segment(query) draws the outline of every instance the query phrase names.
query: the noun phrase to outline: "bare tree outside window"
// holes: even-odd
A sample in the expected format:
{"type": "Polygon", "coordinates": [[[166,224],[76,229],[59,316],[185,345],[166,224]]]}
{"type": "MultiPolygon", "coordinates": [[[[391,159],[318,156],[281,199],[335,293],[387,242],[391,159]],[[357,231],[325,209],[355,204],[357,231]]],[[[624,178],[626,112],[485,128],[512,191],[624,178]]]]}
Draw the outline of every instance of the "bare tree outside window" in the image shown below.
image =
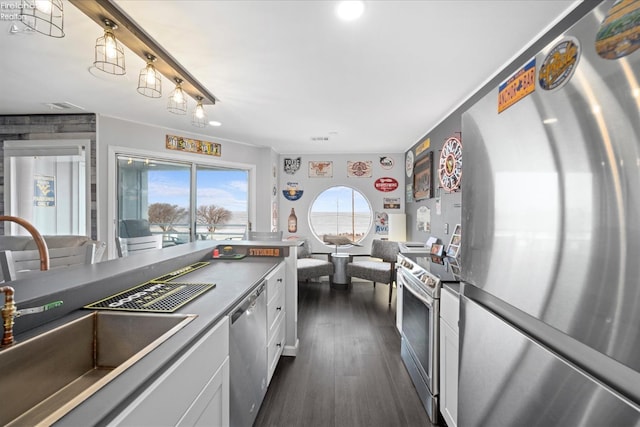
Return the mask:
{"type": "Polygon", "coordinates": [[[180,222],[188,213],[188,209],[167,203],[154,203],[149,205],[148,212],[149,222],[158,226],[165,232],[170,231],[172,225],[180,222]]]}
{"type": "Polygon", "coordinates": [[[196,212],[198,225],[199,224],[205,225],[210,233],[215,232],[217,225],[226,223],[232,218],[232,212],[222,207],[219,207],[215,205],[203,205],[198,207],[196,212]]]}

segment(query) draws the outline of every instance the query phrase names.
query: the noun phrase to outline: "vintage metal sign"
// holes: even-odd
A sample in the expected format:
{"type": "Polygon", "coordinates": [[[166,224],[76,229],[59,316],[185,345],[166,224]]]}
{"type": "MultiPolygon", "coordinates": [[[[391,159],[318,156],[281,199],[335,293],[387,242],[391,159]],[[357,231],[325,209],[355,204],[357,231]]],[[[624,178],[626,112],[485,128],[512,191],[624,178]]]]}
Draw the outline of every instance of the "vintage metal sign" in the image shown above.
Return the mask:
{"type": "Polygon", "coordinates": [[[56,207],[55,182],[55,176],[48,176],[34,175],[34,188],[33,205],[37,207],[56,207]]]}
{"type": "Polygon", "coordinates": [[[506,81],[499,86],[498,99],[498,113],[500,113],[513,105],[534,91],[535,88],[536,64],[535,58],[530,61],[522,68],[515,73],[506,81]]]}
{"type": "Polygon", "coordinates": [[[384,169],[389,170],[393,168],[394,164],[394,162],[392,158],[387,156],[381,156],[379,159],[380,166],[384,169]]]}
{"type": "Polygon", "coordinates": [[[415,155],[418,156],[423,152],[430,148],[430,138],[426,138],[424,141],[417,146],[415,151],[415,155]]]}
{"type": "Polygon", "coordinates": [[[366,178],[372,176],[372,161],[347,161],[347,177],[351,177],[366,178]]]}
{"type": "Polygon", "coordinates": [[[377,179],[374,183],[375,188],[379,191],[384,192],[389,192],[393,191],[397,189],[399,185],[398,181],[394,178],[390,177],[384,177],[377,179]]]}
{"type": "Polygon", "coordinates": [[[220,157],[221,155],[221,144],[198,140],[171,135],[166,135],[166,148],[172,150],[183,151],[193,153],[202,154],[220,157]]]}
{"type": "Polygon", "coordinates": [[[405,168],[406,176],[410,178],[411,177],[413,173],[414,163],[414,156],[413,151],[409,150],[407,153],[405,161],[405,168]]]}
{"type": "Polygon", "coordinates": [[[638,17],[640,13],[640,1],[636,0],[618,0],[610,8],[601,24],[596,36],[595,45],[596,50],[600,57],[611,60],[615,60],[626,56],[640,48],[640,21],[638,17]]]}
{"type": "Polygon", "coordinates": [[[562,87],[571,77],[577,67],[580,55],[580,47],[576,38],[567,38],[554,46],[544,60],[538,72],[538,82],[540,87],[545,90],[553,90],[562,87]]]}
{"type": "Polygon", "coordinates": [[[400,209],[400,203],[401,199],[399,198],[389,198],[385,197],[384,199],[383,197],[383,208],[386,209],[400,209]]]}
{"type": "Polygon", "coordinates": [[[309,161],[309,178],[329,178],[333,177],[333,161],[309,161]]]}
{"type": "Polygon", "coordinates": [[[388,221],[388,214],[385,212],[375,212],[375,234],[388,235],[389,228],[388,221]]]}
{"type": "Polygon", "coordinates": [[[286,199],[291,201],[295,201],[301,198],[303,194],[303,190],[299,188],[299,183],[297,182],[288,182],[286,183],[287,187],[286,189],[282,191],[283,195],[286,199]]]}
{"type": "Polygon", "coordinates": [[[284,158],[284,172],[290,175],[294,175],[300,168],[301,164],[301,157],[299,157],[294,159],[290,158],[284,158]]]}

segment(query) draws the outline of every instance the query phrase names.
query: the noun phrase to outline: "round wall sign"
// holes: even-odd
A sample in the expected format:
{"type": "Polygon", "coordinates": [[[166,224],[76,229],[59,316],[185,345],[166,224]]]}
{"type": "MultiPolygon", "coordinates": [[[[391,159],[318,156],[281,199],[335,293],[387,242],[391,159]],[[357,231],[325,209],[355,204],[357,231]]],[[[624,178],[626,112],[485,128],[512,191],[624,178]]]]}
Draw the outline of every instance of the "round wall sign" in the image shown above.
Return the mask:
{"type": "Polygon", "coordinates": [[[578,40],[572,37],[569,37],[555,45],[548,54],[539,68],[538,77],[538,82],[540,87],[545,90],[553,90],[562,87],[565,83],[569,81],[577,67],[580,56],[580,46],[578,40]]]}
{"type": "Polygon", "coordinates": [[[438,169],[440,184],[448,193],[456,190],[460,187],[462,172],[462,145],[460,140],[455,137],[449,137],[444,144],[440,156],[438,169]]]}
{"type": "Polygon", "coordinates": [[[413,151],[409,151],[407,154],[405,162],[405,166],[406,172],[407,177],[411,177],[413,173],[414,162],[414,158],[413,151]]]}

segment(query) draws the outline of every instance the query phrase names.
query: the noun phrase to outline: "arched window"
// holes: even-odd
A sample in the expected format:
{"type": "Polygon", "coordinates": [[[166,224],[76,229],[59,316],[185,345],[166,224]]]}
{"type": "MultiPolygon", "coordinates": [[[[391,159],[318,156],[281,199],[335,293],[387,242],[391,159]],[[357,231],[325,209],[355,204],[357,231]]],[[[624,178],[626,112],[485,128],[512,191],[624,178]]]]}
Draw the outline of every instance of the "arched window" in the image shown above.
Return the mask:
{"type": "Polygon", "coordinates": [[[361,192],[351,187],[343,186],[335,186],[327,189],[318,195],[311,205],[309,212],[309,221],[312,232],[318,239],[327,243],[341,241],[340,244],[357,243],[365,237],[371,227],[373,215],[370,203],[361,192]]]}

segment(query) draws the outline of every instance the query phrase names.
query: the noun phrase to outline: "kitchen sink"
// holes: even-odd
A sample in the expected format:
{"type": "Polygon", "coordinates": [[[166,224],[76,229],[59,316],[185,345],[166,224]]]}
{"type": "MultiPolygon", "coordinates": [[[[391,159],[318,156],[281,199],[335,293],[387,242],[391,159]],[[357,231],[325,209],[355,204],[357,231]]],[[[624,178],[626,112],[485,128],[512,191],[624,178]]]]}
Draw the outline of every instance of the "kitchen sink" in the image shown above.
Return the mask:
{"type": "Polygon", "coordinates": [[[48,425],[57,420],[150,352],[196,317],[192,315],[111,312],[107,311],[95,311],[87,315],[13,346],[0,351],[0,425],[34,425],[40,423],[48,425]]]}

